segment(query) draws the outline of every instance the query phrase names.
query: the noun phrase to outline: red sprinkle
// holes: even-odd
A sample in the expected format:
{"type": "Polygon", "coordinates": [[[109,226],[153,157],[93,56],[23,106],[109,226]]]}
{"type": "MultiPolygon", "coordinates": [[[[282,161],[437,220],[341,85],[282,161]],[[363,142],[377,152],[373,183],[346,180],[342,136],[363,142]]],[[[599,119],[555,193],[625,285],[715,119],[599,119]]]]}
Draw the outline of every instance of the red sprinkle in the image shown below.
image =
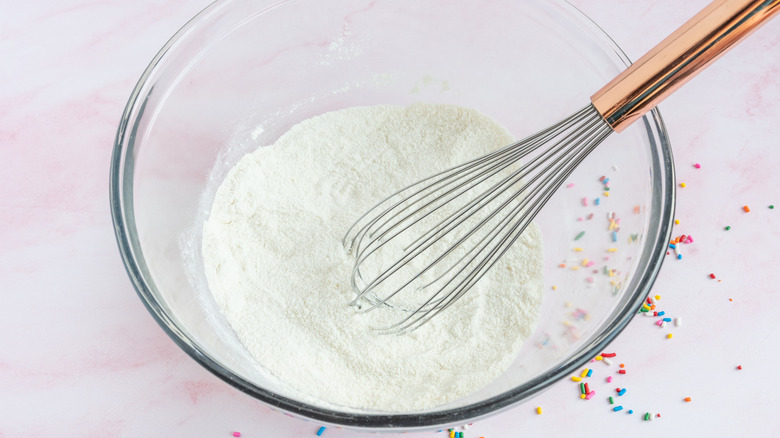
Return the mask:
{"type": "Polygon", "coordinates": [[[740,365],[738,366],[737,367],[738,370],[742,370],[742,366],[740,365]]]}
{"type": "Polygon", "coordinates": [[[617,356],[616,355],[616,353],[602,353],[601,356],[609,358],[617,356]]]}
{"type": "Polygon", "coordinates": [[[589,384],[586,382],[584,386],[585,388],[585,392],[586,394],[590,393],[589,384]]]}
{"type": "Polygon", "coordinates": [[[713,279],[717,278],[716,277],[714,273],[710,273],[712,274],[709,274],[709,277],[713,279]]]}
{"type": "Polygon", "coordinates": [[[617,372],[620,374],[626,374],[626,370],[622,369],[617,372]]]}

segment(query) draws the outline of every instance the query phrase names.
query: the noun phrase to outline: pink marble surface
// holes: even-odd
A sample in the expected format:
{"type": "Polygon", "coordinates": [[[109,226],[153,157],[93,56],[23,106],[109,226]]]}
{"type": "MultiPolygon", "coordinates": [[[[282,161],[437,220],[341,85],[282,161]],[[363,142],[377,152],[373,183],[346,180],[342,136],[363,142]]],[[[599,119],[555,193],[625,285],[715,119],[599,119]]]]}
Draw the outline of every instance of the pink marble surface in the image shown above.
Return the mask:
{"type": "MultiPolygon", "coordinates": [[[[108,208],[108,165],[117,123],[133,85],[155,52],[185,21],[209,3],[205,0],[140,0],[132,1],[45,0],[7,3],[0,15],[0,225],[0,289],[3,295],[0,326],[0,437],[49,437],[166,436],[229,437],[234,430],[246,437],[314,437],[318,424],[280,415],[222,382],[191,360],[163,333],[140,302],[128,280],[117,251],[108,208]]],[[[674,145],[679,181],[688,185],[678,190],[677,232],[696,236],[683,261],[666,262],[654,289],[663,296],[664,309],[684,317],[684,324],[670,341],[647,319],[637,318],[610,347],[630,368],[626,381],[635,415],[611,412],[604,403],[580,403],[570,382],[561,382],[532,400],[472,426],[465,436],[735,436],[773,436],[780,425],[780,392],[773,388],[776,365],[780,360],[780,329],[773,308],[779,282],[777,241],[780,236],[780,150],[777,146],[780,135],[780,18],[757,32],[753,37],[660,106],[674,145]],[[663,417],[648,424],[638,417],[646,411],[660,412],[663,417]]],[[[676,1],[572,0],[606,30],[634,59],[706,4],[705,0],[676,1]]],[[[329,428],[327,437],[362,437],[370,434],[329,428]]],[[[432,431],[406,434],[415,437],[445,436],[432,431]]]]}

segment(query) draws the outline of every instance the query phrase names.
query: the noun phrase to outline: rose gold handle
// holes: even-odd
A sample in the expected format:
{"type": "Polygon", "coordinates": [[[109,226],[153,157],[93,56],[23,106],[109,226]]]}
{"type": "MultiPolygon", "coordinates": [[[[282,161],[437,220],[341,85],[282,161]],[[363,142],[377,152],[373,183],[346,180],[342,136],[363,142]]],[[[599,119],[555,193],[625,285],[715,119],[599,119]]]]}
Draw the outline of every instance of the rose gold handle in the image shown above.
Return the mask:
{"type": "Polygon", "coordinates": [[[620,132],[651,109],[738,42],[746,37],[780,10],[780,0],[715,0],[709,5],[592,96],[591,101],[597,110],[616,132],[620,132]]]}

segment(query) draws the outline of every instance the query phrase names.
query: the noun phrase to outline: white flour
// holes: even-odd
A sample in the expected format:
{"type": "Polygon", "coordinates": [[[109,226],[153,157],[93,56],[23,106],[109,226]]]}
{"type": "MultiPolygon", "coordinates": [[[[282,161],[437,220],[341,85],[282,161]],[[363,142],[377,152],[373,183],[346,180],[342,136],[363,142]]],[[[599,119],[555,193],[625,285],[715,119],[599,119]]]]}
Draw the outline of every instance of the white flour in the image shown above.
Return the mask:
{"type": "Polygon", "coordinates": [[[358,409],[409,411],[434,407],[465,396],[485,386],[506,370],[537,323],[542,291],[542,255],[540,231],[533,224],[498,265],[473,290],[423,327],[404,336],[380,335],[368,328],[385,316],[380,310],[359,315],[347,304],[354,296],[348,280],[354,262],[340,245],[344,233],[358,216],[397,188],[513,141],[500,125],[476,111],[448,105],[417,104],[406,108],[393,106],[355,107],[322,115],[297,124],[271,147],[262,147],[242,159],[229,173],[217,192],[208,221],[204,224],[203,253],[208,282],[215,299],[244,345],[262,366],[293,388],[318,400],[358,409]]]}

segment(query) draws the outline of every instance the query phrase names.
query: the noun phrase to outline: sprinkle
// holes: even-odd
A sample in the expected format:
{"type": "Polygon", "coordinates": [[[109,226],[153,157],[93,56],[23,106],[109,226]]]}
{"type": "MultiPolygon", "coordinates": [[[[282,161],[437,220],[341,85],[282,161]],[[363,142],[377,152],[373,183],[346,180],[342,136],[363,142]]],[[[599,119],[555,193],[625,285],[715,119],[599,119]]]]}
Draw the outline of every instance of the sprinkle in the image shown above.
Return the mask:
{"type": "Polygon", "coordinates": [[[628,414],[633,414],[633,410],[628,410],[628,414]]]}
{"type": "Polygon", "coordinates": [[[679,225],[680,223],[679,219],[675,219],[674,222],[675,224],[679,225]]]}
{"type": "Polygon", "coordinates": [[[587,373],[587,377],[591,377],[593,372],[593,370],[592,369],[588,369],[587,373]]]}
{"type": "Polygon", "coordinates": [[[682,182],[681,184],[680,182],[680,187],[684,188],[686,187],[686,183],[682,182]]]}
{"type": "Polygon", "coordinates": [[[744,207],[743,205],[743,209],[746,213],[749,212],[750,212],[750,208],[746,205],[744,207]]]}
{"type": "Polygon", "coordinates": [[[450,438],[455,438],[456,434],[457,433],[453,430],[455,429],[451,429],[449,430],[450,434],[450,438]]]}
{"type": "Polygon", "coordinates": [[[584,249],[580,247],[577,247],[573,248],[573,251],[578,252],[582,252],[583,250],[584,249]]]}
{"type": "Polygon", "coordinates": [[[770,203],[769,208],[770,209],[774,209],[774,205],[771,205],[770,203]]]}
{"type": "Polygon", "coordinates": [[[613,242],[617,242],[617,233],[616,231],[612,231],[611,234],[611,238],[613,242]]]}
{"type": "Polygon", "coordinates": [[[618,249],[614,247],[610,248],[609,249],[608,247],[607,252],[613,253],[618,251],[618,249]]]}
{"type": "Polygon", "coordinates": [[[588,376],[589,369],[587,368],[585,368],[581,374],[580,377],[584,377],[583,378],[588,376]]]}
{"type": "Polygon", "coordinates": [[[580,389],[582,394],[585,395],[587,393],[585,385],[587,384],[583,383],[580,383],[580,389]]]}
{"type": "Polygon", "coordinates": [[[657,314],[654,316],[661,316],[665,315],[665,311],[661,311],[659,312],[654,312],[657,314]]]}
{"type": "Polygon", "coordinates": [[[676,317],[674,321],[674,325],[677,327],[680,327],[682,323],[682,321],[681,317],[676,317]]]}
{"type": "Polygon", "coordinates": [[[585,231],[582,231],[576,235],[574,239],[576,241],[580,239],[585,235],[585,231]]]}
{"type": "Polygon", "coordinates": [[[601,356],[607,358],[611,358],[616,356],[616,353],[602,353],[601,356]]]}
{"type": "Polygon", "coordinates": [[[606,379],[607,384],[608,383],[611,383],[612,381],[612,376],[608,376],[606,379]]]}
{"type": "Polygon", "coordinates": [[[588,206],[588,201],[587,197],[583,197],[581,202],[582,202],[583,207],[584,206],[588,206]]]}
{"type": "Polygon", "coordinates": [[[600,206],[600,200],[599,198],[595,198],[594,201],[594,205],[598,206],[599,204],[600,206]]]}
{"type": "Polygon", "coordinates": [[[613,411],[617,412],[618,411],[622,410],[623,408],[623,406],[621,405],[619,406],[617,406],[613,408],[613,411]]]}
{"type": "Polygon", "coordinates": [[[691,397],[685,397],[684,400],[686,402],[690,402],[692,401],[691,397]]]}
{"type": "Polygon", "coordinates": [[[648,412],[649,413],[646,413],[644,417],[643,417],[645,421],[651,421],[652,419],[652,414],[648,412]]]}
{"type": "Polygon", "coordinates": [[[583,393],[584,394],[580,394],[580,398],[583,399],[584,399],[588,396],[587,395],[583,393]]]}
{"type": "Polygon", "coordinates": [[[604,183],[607,178],[605,177],[607,176],[601,176],[599,179],[599,181],[604,183]]]}
{"type": "Polygon", "coordinates": [[[654,298],[656,301],[661,299],[661,296],[659,295],[655,295],[654,298]]]}
{"type": "MultiPolygon", "coordinates": [[[[322,426],[324,427],[320,427],[316,434],[318,436],[322,436],[324,432],[326,429],[326,427],[322,426]]],[[[452,438],[452,432],[451,434],[451,438],[452,438]]]]}
{"type": "Polygon", "coordinates": [[[594,359],[597,361],[599,361],[603,360],[603,357],[601,355],[597,355],[594,359]]]}
{"type": "Polygon", "coordinates": [[[572,381],[579,382],[583,379],[577,376],[572,376],[571,379],[572,381]]]}
{"type": "Polygon", "coordinates": [[[738,370],[742,370],[742,366],[740,365],[738,365],[737,368],[738,370]]]}
{"type": "Polygon", "coordinates": [[[584,389],[586,394],[591,392],[589,386],[588,382],[584,383],[584,389]]]}
{"type": "Polygon", "coordinates": [[[614,404],[614,400],[612,396],[611,395],[608,399],[610,404],[614,404]]]}
{"type": "Polygon", "coordinates": [[[537,415],[541,415],[542,413],[542,409],[541,407],[537,407],[536,410],[537,415]]]}
{"type": "Polygon", "coordinates": [[[709,276],[711,279],[715,279],[716,277],[714,273],[710,273],[709,276]]]}
{"type": "Polygon", "coordinates": [[[236,431],[237,432],[233,432],[232,435],[234,437],[241,437],[241,433],[236,431]]]}
{"type": "Polygon", "coordinates": [[[671,339],[673,336],[673,334],[671,333],[667,334],[666,337],[667,339],[671,339]]]}
{"type": "Polygon", "coordinates": [[[626,374],[626,370],[622,369],[617,372],[620,374],[626,374]]]}
{"type": "Polygon", "coordinates": [[[641,210],[640,206],[638,205],[636,205],[633,210],[634,214],[639,214],[641,210]]]}
{"type": "Polygon", "coordinates": [[[566,188],[570,188],[574,187],[575,184],[574,183],[570,183],[566,185],[566,188]]]}
{"type": "Polygon", "coordinates": [[[626,388],[623,388],[618,391],[618,396],[621,396],[625,394],[626,392],[626,388]]]}
{"type": "Polygon", "coordinates": [[[595,397],[595,390],[589,392],[588,393],[585,398],[587,400],[589,400],[593,398],[594,395],[595,397]]]}
{"type": "Polygon", "coordinates": [[[464,424],[462,427],[463,430],[468,430],[469,428],[469,424],[464,424]]]}
{"type": "Polygon", "coordinates": [[[666,322],[671,322],[672,320],[673,319],[666,317],[668,318],[663,318],[663,321],[666,322]]]}
{"type": "Polygon", "coordinates": [[[702,167],[701,166],[699,163],[694,163],[694,167],[698,169],[702,167]]]}

